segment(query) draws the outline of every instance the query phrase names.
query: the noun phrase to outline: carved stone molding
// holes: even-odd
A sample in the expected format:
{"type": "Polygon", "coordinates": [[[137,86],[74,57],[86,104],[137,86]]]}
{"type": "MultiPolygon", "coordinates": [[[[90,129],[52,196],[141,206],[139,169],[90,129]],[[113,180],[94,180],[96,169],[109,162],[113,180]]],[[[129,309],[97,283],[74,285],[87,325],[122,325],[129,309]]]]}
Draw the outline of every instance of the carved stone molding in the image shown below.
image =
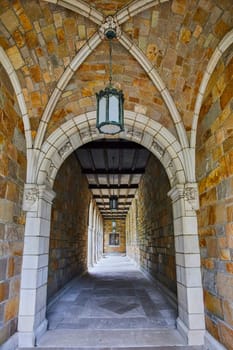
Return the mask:
{"type": "Polygon", "coordinates": [[[167,166],[170,170],[173,174],[175,170],[175,169],[172,159],[171,159],[168,164],[167,166]]]}
{"type": "Polygon", "coordinates": [[[109,16],[107,17],[106,17],[105,21],[100,27],[99,32],[101,39],[104,39],[106,37],[106,33],[109,31],[111,31],[115,32],[117,38],[119,38],[121,35],[121,30],[119,25],[114,17],[110,16],[109,16]]]}
{"type": "Polygon", "coordinates": [[[172,200],[174,202],[182,198],[184,198],[184,185],[182,184],[178,184],[172,188],[171,189],[168,193],[168,195],[172,200]]]}
{"type": "MultiPolygon", "coordinates": [[[[87,140],[91,139],[92,135],[92,131],[88,128],[86,128],[82,130],[81,129],[80,136],[83,141],[87,141],[87,140]]],[[[96,129],[95,132],[96,134],[96,129]]]]}
{"type": "Polygon", "coordinates": [[[72,150],[72,146],[70,142],[69,141],[63,146],[62,146],[58,152],[61,157],[65,156],[64,155],[72,150]]]}
{"type": "Polygon", "coordinates": [[[188,183],[184,184],[178,184],[171,189],[168,193],[168,195],[174,202],[178,200],[183,198],[186,202],[190,205],[191,209],[195,211],[199,209],[199,203],[198,188],[196,183],[188,183]]]}
{"type": "Polygon", "coordinates": [[[199,208],[199,202],[198,189],[196,184],[187,184],[184,190],[184,197],[190,204],[193,210],[198,210],[199,208]]]}
{"type": "Polygon", "coordinates": [[[132,129],[128,129],[126,132],[127,136],[132,137],[133,137],[133,139],[138,141],[140,142],[143,136],[142,132],[138,130],[132,129]]]}
{"type": "Polygon", "coordinates": [[[51,161],[48,171],[46,178],[47,183],[49,183],[50,185],[51,181],[51,177],[53,173],[54,169],[56,169],[56,168],[53,162],[51,161]]]}
{"type": "Polygon", "coordinates": [[[162,157],[163,156],[165,151],[164,150],[158,143],[159,142],[153,141],[152,145],[152,149],[162,157]]]}
{"type": "Polygon", "coordinates": [[[54,163],[51,161],[49,168],[49,172],[51,173],[55,167],[54,163]]]}
{"type": "Polygon", "coordinates": [[[24,187],[23,206],[23,210],[29,212],[35,212],[38,210],[39,204],[39,200],[43,200],[51,204],[55,196],[55,192],[47,185],[27,184],[26,183],[24,187]]]}
{"type": "Polygon", "coordinates": [[[39,198],[41,198],[42,199],[48,203],[52,204],[53,199],[54,199],[56,194],[52,189],[50,186],[46,185],[39,185],[39,198]]]}
{"type": "Polygon", "coordinates": [[[26,211],[37,211],[39,195],[39,190],[37,185],[33,184],[25,184],[24,188],[23,205],[23,210],[26,211]]]}

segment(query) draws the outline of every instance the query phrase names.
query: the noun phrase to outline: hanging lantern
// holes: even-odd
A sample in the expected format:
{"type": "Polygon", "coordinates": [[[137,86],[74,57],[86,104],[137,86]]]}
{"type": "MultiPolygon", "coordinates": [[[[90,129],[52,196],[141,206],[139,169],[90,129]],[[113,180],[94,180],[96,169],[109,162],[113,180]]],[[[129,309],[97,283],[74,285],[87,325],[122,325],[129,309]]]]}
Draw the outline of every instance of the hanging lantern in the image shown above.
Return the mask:
{"type": "Polygon", "coordinates": [[[109,28],[111,29],[106,30],[105,35],[109,42],[109,54],[110,58],[109,69],[109,85],[103,90],[96,94],[97,100],[97,117],[96,126],[100,133],[109,134],[113,135],[118,133],[124,130],[124,111],[123,106],[124,100],[124,96],[122,91],[117,89],[112,86],[112,39],[116,37],[116,32],[113,28],[109,28]]]}
{"type": "Polygon", "coordinates": [[[109,86],[102,90],[96,94],[97,98],[97,127],[101,133],[110,134],[116,134],[120,132],[124,129],[123,122],[123,101],[124,99],[122,91],[116,89],[110,86],[109,86]]]}
{"type": "Polygon", "coordinates": [[[109,198],[109,205],[111,210],[117,210],[118,206],[118,197],[115,195],[111,195],[109,198]]]}

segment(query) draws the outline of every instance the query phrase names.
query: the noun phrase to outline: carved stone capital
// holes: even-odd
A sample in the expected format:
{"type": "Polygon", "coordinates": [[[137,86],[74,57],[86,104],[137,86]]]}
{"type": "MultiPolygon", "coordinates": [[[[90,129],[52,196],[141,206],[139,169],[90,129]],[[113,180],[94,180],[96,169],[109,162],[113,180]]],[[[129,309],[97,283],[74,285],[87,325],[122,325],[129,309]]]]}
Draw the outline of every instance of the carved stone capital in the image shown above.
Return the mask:
{"type": "Polygon", "coordinates": [[[199,199],[198,188],[196,183],[185,184],[184,195],[185,199],[189,202],[193,210],[195,210],[195,211],[199,209],[199,199]]]}
{"type": "Polygon", "coordinates": [[[168,195],[172,200],[174,202],[178,200],[183,198],[190,206],[192,210],[196,210],[195,211],[199,209],[199,203],[198,188],[196,183],[188,183],[186,184],[178,184],[171,189],[168,193],[168,195]]]}
{"type": "Polygon", "coordinates": [[[24,188],[23,203],[23,209],[24,211],[35,212],[38,210],[39,202],[41,200],[43,200],[51,204],[55,196],[55,192],[50,188],[46,185],[29,184],[25,184],[24,188]]]}
{"type": "Polygon", "coordinates": [[[182,198],[184,198],[184,185],[182,184],[178,184],[172,188],[168,193],[168,195],[172,200],[174,202],[182,198]]]}
{"type": "Polygon", "coordinates": [[[38,185],[34,184],[25,184],[24,188],[23,203],[23,210],[26,211],[37,211],[38,205],[39,194],[39,190],[38,185]]]}
{"type": "Polygon", "coordinates": [[[111,31],[115,33],[116,38],[119,38],[121,34],[121,30],[119,25],[114,17],[110,16],[106,17],[105,21],[100,27],[99,32],[100,36],[102,39],[106,38],[107,33],[111,31]]]}

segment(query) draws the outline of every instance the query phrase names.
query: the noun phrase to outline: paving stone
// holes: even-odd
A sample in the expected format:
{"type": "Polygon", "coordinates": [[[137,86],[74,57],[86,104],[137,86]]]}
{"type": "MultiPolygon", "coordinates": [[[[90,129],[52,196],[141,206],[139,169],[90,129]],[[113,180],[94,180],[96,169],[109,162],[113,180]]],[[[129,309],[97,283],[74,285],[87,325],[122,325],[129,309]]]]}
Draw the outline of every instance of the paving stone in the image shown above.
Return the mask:
{"type": "MultiPolygon", "coordinates": [[[[150,338],[150,333],[147,333],[148,330],[171,330],[175,328],[176,322],[177,312],[172,305],[170,305],[159,289],[144,276],[126,256],[109,255],[103,259],[83,277],[75,281],[62,295],[49,309],[47,316],[49,323],[49,331],[54,332],[60,331],[62,335],[64,331],[70,332],[72,329],[75,335],[77,332],[96,331],[111,332],[115,343],[120,335],[113,332],[121,330],[132,332],[131,341],[134,347],[137,343],[134,339],[135,333],[144,330],[146,335],[150,338]]],[[[98,333],[99,341],[102,336],[104,342],[111,342],[105,334],[98,333]]],[[[89,345],[91,341],[87,335],[85,346],[89,345]]],[[[123,342],[121,335],[119,342],[123,342]]],[[[60,333],[57,333],[58,338],[60,333]]],[[[98,339],[96,345],[98,345],[98,339]]]]}
{"type": "Polygon", "coordinates": [[[143,330],[144,329],[138,330],[123,329],[115,330],[82,330],[66,329],[62,330],[60,329],[47,332],[39,341],[37,349],[41,346],[44,348],[50,348],[62,346],[66,349],[83,347],[96,349],[101,348],[120,348],[122,349],[144,347],[150,347],[155,349],[165,345],[172,349],[172,346],[183,346],[185,345],[184,341],[179,334],[177,330],[174,329],[170,330],[158,330],[156,331],[151,329],[143,330]]]}

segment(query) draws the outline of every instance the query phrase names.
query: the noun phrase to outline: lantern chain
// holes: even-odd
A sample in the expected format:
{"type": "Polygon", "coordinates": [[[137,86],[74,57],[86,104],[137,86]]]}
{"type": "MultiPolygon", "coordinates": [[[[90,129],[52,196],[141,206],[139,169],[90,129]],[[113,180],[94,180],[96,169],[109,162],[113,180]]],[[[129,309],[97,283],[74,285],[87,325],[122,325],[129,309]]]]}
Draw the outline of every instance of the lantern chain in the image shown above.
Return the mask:
{"type": "Polygon", "coordinates": [[[109,86],[112,87],[112,39],[109,39],[109,86]]]}

